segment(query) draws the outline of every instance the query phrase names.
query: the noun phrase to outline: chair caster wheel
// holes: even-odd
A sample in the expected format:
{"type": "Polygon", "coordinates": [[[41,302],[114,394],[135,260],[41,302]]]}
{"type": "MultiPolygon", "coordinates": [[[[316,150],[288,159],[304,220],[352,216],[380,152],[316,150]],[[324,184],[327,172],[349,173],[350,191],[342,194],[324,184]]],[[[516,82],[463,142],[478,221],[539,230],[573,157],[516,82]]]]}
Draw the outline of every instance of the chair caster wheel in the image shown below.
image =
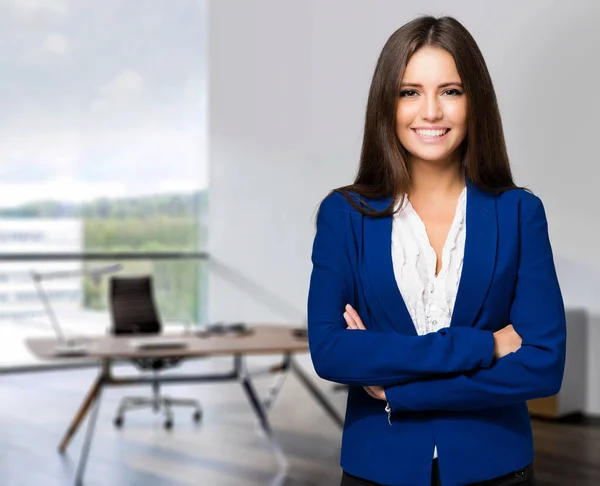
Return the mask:
{"type": "Polygon", "coordinates": [[[200,411],[196,411],[193,415],[193,418],[194,422],[198,423],[200,422],[202,418],[202,414],[200,411]]]}
{"type": "Polygon", "coordinates": [[[173,426],[173,421],[170,419],[166,419],[164,423],[164,428],[167,430],[171,430],[173,426]]]}
{"type": "Polygon", "coordinates": [[[119,429],[123,426],[123,421],[124,423],[123,417],[119,416],[117,418],[116,416],[113,422],[114,426],[119,429]]]}

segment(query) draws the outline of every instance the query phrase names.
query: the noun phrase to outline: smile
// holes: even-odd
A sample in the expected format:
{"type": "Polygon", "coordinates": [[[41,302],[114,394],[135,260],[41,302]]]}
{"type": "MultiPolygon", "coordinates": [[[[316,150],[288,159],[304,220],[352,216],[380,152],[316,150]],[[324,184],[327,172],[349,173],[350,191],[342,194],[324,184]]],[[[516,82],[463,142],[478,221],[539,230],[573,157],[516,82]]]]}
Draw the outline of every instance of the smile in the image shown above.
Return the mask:
{"type": "Polygon", "coordinates": [[[426,138],[438,138],[442,137],[450,131],[450,129],[413,129],[413,131],[417,133],[420,136],[426,138]]]}
{"type": "Polygon", "coordinates": [[[430,144],[440,143],[444,141],[451,129],[411,129],[412,132],[417,136],[420,141],[425,143],[430,144]]]}

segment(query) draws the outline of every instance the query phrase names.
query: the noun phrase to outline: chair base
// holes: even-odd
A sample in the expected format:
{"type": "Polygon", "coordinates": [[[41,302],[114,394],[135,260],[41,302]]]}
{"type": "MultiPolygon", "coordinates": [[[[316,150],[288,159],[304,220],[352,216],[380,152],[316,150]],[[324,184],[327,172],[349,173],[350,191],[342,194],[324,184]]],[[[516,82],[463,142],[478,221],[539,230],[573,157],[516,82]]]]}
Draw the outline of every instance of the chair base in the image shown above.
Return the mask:
{"type": "Polygon", "coordinates": [[[194,399],[178,399],[160,395],[156,395],[152,397],[125,397],[121,400],[113,421],[115,427],[122,428],[124,421],[124,414],[128,411],[150,408],[156,413],[162,410],[165,415],[165,420],[164,425],[165,429],[172,429],[174,418],[173,411],[173,407],[191,407],[195,409],[192,418],[198,424],[202,418],[202,409],[199,401],[194,399]]]}

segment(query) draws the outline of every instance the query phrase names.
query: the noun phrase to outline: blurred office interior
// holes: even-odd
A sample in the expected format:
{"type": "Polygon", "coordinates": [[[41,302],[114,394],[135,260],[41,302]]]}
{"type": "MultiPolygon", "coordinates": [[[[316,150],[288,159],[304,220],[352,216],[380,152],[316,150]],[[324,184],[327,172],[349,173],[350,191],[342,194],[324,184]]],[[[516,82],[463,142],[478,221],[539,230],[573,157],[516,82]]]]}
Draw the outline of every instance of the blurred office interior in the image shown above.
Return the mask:
{"type": "MultiPolygon", "coordinates": [[[[79,450],[86,439],[83,426],[64,455],[56,447],[98,371],[98,360],[82,356],[50,360],[34,355],[27,343],[30,338],[57,338],[56,322],[66,337],[107,335],[111,325],[108,291],[111,274],[93,275],[94,270],[118,264],[120,275],[152,275],[157,308],[167,333],[189,332],[216,322],[303,327],[306,317],[306,301],[316,209],[330,189],[352,182],[357,167],[369,84],[379,51],[393,30],[421,13],[455,15],[478,41],[494,81],[515,179],[544,200],[557,270],[567,310],[569,340],[566,375],[560,395],[530,403],[536,448],[536,472],[539,485],[584,486],[600,484],[600,356],[594,346],[600,343],[600,274],[597,184],[600,179],[595,122],[600,109],[600,30],[597,26],[600,4],[593,0],[550,2],[542,0],[477,2],[470,0],[409,2],[386,0],[207,0],[147,1],[5,0],[0,3],[1,61],[0,197],[0,486],[71,485],[77,474],[79,450]],[[35,274],[48,275],[43,283],[54,321],[36,286],[35,274]]],[[[110,387],[103,393],[85,476],[89,485],[339,485],[340,427],[296,376],[283,377],[274,371],[253,380],[259,396],[278,391],[268,416],[283,459],[273,452],[242,389],[237,383],[179,383],[164,388],[171,395],[199,399],[204,413],[198,425],[185,410],[176,410],[173,429],[165,430],[162,419],[147,410],[127,414],[124,427],[114,427],[113,418],[120,399],[135,392],[151,394],[149,388],[110,387]]],[[[340,415],[345,411],[345,391],[315,376],[308,353],[299,353],[295,361],[340,415]]],[[[187,360],[180,369],[191,373],[214,373],[229,369],[228,355],[187,360]]],[[[247,358],[250,371],[277,366],[282,356],[274,354],[247,358]]],[[[128,362],[120,362],[118,372],[137,372],[128,362]]]]}

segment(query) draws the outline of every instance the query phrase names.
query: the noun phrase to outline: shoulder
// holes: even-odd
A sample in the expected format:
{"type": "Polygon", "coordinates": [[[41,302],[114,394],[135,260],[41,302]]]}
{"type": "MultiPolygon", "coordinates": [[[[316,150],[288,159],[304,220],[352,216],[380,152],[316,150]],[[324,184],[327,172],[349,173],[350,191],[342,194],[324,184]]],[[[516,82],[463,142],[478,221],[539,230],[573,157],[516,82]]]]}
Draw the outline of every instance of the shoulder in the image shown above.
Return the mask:
{"type": "Polygon", "coordinates": [[[328,215],[332,213],[361,214],[350,201],[350,200],[359,205],[369,204],[370,199],[364,197],[354,192],[346,191],[333,190],[323,199],[319,207],[319,214],[324,213],[328,215]]]}
{"type": "Polygon", "coordinates": [[[508,190],[497,196],[497,202],[500,206],[505,205],[511,207],[516,206],[522,214],[524,211],[525,213],[534,212],[540,209],[543,209],[543,204],[540,198],[528,190],[521,188],[517,188],[508,190]]]}
{"type": "Polygon", "coordinates": [[[319,208],[319,213],[327,212],[325,213],[340,211],[349,211],[352,207],[348,200],[341,192],[334,190],[329,193],[321,202],[319,208]]]}
{"type": "Polygon", "coordinates": [[[316,216],[316,223],[317,231],[327,229],[336,233],[346,231],[347,223],[350,214],[356,211],[346,197],[338,191],[331,191],[320,203],[317,209],[316,216]]]}
{"type": "Polygon", "coordinates": [[[353,191],[336,189],[330,192],[322,201],[319,208],[319,213],[323,212],[326,214],[333,212],[341,212],[362,217],[366,214],[360,210],[365,209],[367,213],[373,211],[383,211],[390,205],[392,198],[388,196],[378,197],[368,197],[353,191]]]}
{"type": "Polygon", "coordinates": [[[545,209],[542,200],[537,196],[528,190],[520,188],[517,188],[506,191],[497,197],[497,204],[500,211],[504,210],[518,219],[521,226],[525,226],[532,223],[537,222],[546,223],[546,218],[545,209]]]}

